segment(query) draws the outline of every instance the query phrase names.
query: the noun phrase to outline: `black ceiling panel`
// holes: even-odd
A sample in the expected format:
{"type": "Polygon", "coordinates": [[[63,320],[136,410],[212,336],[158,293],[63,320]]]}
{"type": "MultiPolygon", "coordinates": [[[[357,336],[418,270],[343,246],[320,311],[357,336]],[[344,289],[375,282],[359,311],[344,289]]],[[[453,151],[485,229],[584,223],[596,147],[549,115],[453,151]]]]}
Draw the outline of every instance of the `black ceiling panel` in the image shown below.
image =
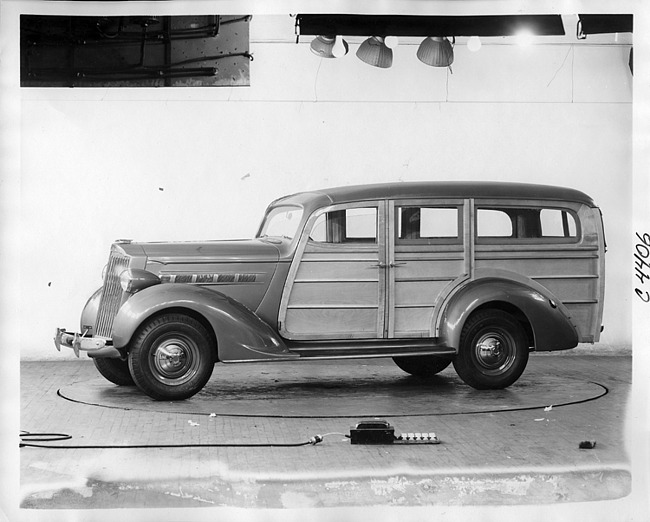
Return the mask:
{"type": "Polygon", "coordinates": [[[580,14],[579,17],[581,28],[581,32],[586,35],[593,34],[622,33],[625,32],[633,32],[633,15],[620,14],[580,14]]]}
{"type": "Polygon", "coordinates": [[[296,20],[300,35],[380,36],[486,36],[509,36],[525,30],[538,35],[565,35],[561,15],[505,15],[483,16],[404,16],[380,15],[298,14],[296,20]]]}

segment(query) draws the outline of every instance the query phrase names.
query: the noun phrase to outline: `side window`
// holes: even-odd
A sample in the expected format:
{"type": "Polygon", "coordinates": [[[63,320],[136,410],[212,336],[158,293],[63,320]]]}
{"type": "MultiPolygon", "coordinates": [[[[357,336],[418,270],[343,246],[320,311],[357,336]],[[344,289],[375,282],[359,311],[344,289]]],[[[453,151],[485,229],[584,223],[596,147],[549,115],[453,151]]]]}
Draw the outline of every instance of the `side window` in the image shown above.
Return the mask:
{"type": "Polygon", "coordinates": [[[542,234],[543,237],[573,238],[577,237],[577,231],[575,219],[573,215],[566,211],[558,209],[542,209],[540,214],[542,234]]]}
{"type": "Polygon", "coordinates": [[[452,243],[460,240],[459,208],[455,207],[431,207],[409,206],[396,208],[397,232],[397,239],[401,242],[415,241],[420,242],[437,242],[452,243]]]}
{"type": "Polygon", "coordinates": [[[476,215],[477,238],[493,242],[509,239],[516,240],[538,239],[546,242],[557,241],[568,242],[577,240],[578,230],[576,219],[573,213],[566,210],[551,208],[519,208],[515,207],[489,208],[477,208],[476,215]]]}
{"type": "Polygon", "coordinates": [[[497,237],[508,238],[513,237],[514,230],[512,221],[510,217],[505,211],[497,209],[487,209],[479,208],[477,211],[477,235],[479,238],[484,237],[497,237]]]}
{"type": "Polygon", "coordinates": [[[377,207],[365,207],[363,208],[352,208],[348,209],[331,211],[319,216],[315,222],[310,234],[310,240],[322,243],[377,243],[377,207]]]}

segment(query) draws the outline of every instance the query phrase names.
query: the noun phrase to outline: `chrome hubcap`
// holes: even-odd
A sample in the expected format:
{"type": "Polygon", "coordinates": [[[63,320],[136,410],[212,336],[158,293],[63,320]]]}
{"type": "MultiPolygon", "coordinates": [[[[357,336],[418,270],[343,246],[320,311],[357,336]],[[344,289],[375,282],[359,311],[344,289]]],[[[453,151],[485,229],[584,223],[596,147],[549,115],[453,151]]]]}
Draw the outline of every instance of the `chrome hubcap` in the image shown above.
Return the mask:
{"type": "Polygon", "coordinates": [[[499,357],[501,353],[501,343],[497,338],[489,337],[478,345],[480,351],[480,355],[482,359],[487,360],[491,360],[499,357]]]}
{"type": "Polygon", "coordinates": [[[161,369],[166,372],[172,372],[182,366],[187,357],[182,347],[175,345],[169,345],[161,348],[158,351],[158,359],[160,362],[161,369]]]}
{"type": "Polygon", "coordinates": [[[489,374],[498,374],[508,369],[512,364],[515,357],[515,353],[513,349],[514,341],[506,332],[490,332],[479,337],[475,345],[475,353],[477,361],[484,373],[489,374]]]}
{"type": "Polygon", "coordinates": [[[155,349],[153,353],[153,361],[156,379],[163,383],[170,385],[180,385],[188,381],[195,375],[198,370],[199,362],[196,349],[191,340],[174,337],[170,339],[162,341],[155,349]]]}

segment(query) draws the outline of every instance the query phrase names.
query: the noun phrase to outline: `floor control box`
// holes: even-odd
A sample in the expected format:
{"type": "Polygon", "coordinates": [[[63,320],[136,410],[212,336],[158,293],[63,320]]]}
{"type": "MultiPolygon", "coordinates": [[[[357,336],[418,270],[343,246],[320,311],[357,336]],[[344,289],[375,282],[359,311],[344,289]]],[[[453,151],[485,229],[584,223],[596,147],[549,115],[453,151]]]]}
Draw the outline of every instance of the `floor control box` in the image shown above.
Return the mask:
{"type": "Polygon", "coordinates": [[[350,438],[351,444],[392,444],[395,440],[394,428],[386,420],[369,420],[358,422],[355,426],[350,429],[350,438]]]}

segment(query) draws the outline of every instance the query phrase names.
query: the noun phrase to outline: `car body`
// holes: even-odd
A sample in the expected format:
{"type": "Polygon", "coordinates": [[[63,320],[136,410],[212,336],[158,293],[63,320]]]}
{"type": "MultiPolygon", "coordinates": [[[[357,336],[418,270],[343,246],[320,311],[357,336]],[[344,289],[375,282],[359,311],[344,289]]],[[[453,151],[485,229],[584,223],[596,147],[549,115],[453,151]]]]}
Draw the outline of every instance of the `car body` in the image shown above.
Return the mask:
{"type": "Polygon", "coordinates": [[[184,399],[198,392],[209,379],[216,361],[223,363],[377,357],[392,357],[400,368],[414,375],[426,376],[438,373],[451,363],[464,381],[475,388],[503,388],[515,382],[525,369],[529,352],[561,350],[599,341],[603,311],[605,254],[602,214],[590,197],[577,190],[541,185],[488,182],[414,182],[350,186],[303,192],[277,199],[269,205],[255,239],[177,243],[113,243],[102,287],[90,297],[82,313],[80,334],[58,328],[54,344],[88,352],[104,377],[117,384],[135,384],[156,400],[184,399]]]}

